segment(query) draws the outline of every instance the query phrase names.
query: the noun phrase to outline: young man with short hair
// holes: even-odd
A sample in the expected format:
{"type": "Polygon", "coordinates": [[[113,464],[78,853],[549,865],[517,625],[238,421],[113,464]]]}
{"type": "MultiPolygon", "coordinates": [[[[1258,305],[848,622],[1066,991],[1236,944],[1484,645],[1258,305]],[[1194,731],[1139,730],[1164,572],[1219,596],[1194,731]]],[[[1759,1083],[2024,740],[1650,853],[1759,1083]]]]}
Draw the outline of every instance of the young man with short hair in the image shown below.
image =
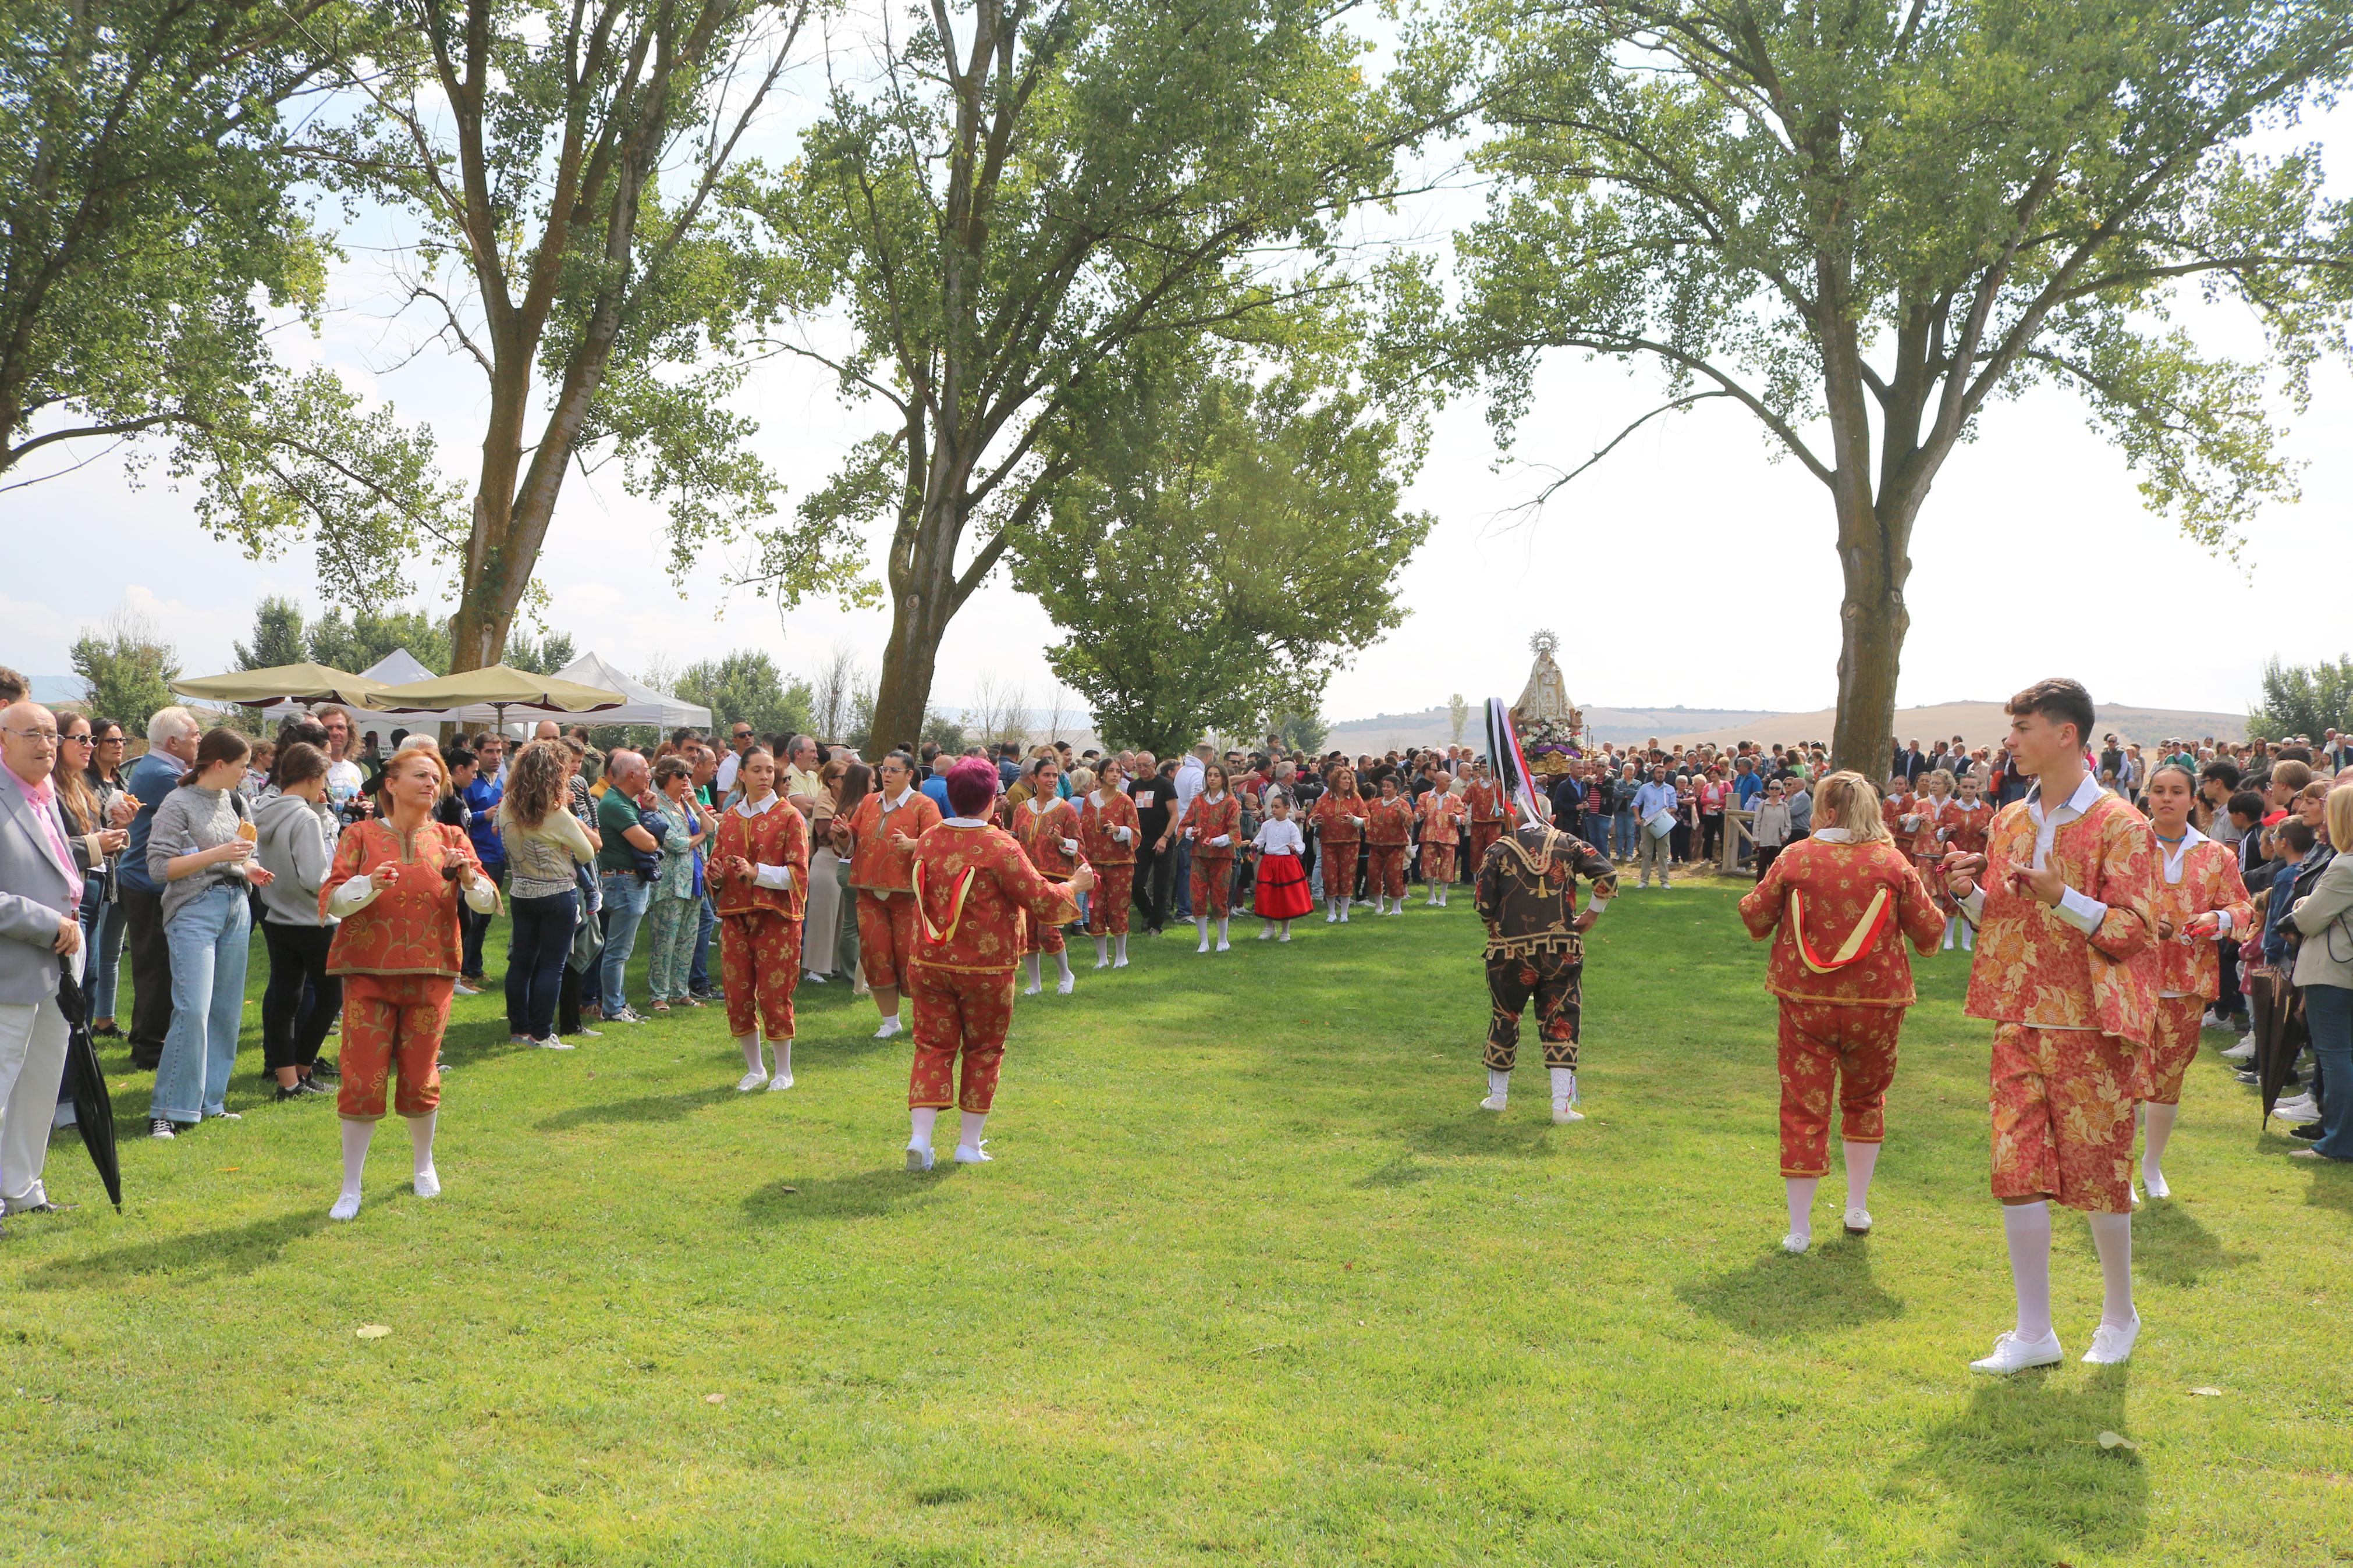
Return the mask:
{"type": "Polygon", "coordinates": [[[2130,1269],[2136,1055],[2150,1044],[2158,989],[2154,916],[2158,854],[2147,820],[2119,795],[2104,791],[2085,768],[2084,740],[2095,720],[2089,694],[2073,680],[2044,679],[2010,699],[2009,750],[2017,768],[2036,779],[2026,798],[1995,815],[1983,855],[1951,854],[1943,864],[1948,889],[1979,935],[1965,1012],[1996,1025],[1991,1062],[1992,1191],[2001,1201],[2017,1301],[2016,1323],[1972,1369],[2001,1375],[2061,1361],[2063,1353],[2050,1314],[2051,1199],[2086,1212],[2104,1275],[2104,1310],[2084,1361],[2105,1365],[2127,1360],[2140,1325],[2132,1301],[2130,1269]]]}

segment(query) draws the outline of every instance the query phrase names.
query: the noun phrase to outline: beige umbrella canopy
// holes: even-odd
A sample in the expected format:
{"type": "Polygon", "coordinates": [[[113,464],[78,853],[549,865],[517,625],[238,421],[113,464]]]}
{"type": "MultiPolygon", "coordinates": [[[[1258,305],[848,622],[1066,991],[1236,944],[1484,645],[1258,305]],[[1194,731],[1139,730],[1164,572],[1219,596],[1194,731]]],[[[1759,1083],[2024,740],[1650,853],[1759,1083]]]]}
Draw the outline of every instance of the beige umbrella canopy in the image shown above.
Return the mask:
{"type": "Polygon", "coordinates": [[[369,706],[389,713],[449,712],[461,719],[472,717],[464,710],[488,708],[502,727],[507,707],[521,707],[543,712],[570,715],[597,712],[620,707],[629,700],[625,694],[554,677],[519,670],[501,663],[442,678],[377,689],[369,706]]]}
{"type": "Polygon", "coordinates": [[[311,703],[338,703],[355,708],[370,708],[386,689],[367,678],[314,663],[304,663],[173,681],[170,688],[178,694],[201,700],[262,707],[283,702],[311,703]]]}

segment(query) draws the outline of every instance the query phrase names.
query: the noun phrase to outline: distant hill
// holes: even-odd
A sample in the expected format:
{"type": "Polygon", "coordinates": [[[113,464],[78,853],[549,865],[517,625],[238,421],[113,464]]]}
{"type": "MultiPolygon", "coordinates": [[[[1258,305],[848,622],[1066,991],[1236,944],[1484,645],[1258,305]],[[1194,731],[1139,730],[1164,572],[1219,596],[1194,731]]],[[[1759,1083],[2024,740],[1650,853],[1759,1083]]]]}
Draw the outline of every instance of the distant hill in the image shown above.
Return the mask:
{"type": "MultiPolygon", "coordinates": [[[[1774,716],[1762,710],[1695,709],[1680,707],[1626,709],[1588,707],[1584,712],[1599,741],[1630,744],[1698,729],[1729,726],[1774,716]]],[[[1452,740],[1450,712],[1442,707],[1405,714],[1385,714],[1333,724],[1329,745],[1354,752],[1446,745],[1452,740]]],[[[1463,741],[1478,745],[1483,724],[1480,708],[1473,706],[1463,741]]]]}

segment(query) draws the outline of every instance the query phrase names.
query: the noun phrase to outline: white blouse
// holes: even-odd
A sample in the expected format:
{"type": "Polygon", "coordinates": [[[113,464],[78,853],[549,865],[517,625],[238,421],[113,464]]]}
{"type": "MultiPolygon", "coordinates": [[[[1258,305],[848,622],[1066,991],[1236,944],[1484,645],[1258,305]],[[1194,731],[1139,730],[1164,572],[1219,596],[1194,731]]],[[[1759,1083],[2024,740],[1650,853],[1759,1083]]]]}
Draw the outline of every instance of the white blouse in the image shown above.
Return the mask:
{"type": "Polygon", "coordinates": [[[1299,855],[1303,847],[1303,837],[1295,820],[1286,819],[1269,819],[1262,823],[1251,843],[1264,853],[1299,855]]]}

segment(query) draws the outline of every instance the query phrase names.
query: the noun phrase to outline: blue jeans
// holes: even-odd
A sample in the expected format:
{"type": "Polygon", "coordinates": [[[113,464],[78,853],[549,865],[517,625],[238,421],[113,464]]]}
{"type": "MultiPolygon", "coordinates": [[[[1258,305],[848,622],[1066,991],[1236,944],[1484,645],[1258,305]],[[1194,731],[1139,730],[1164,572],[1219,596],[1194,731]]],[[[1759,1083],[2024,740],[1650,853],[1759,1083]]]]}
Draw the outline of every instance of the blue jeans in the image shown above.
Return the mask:
{"type": "Polygon", "coordinates": [[[707,893],[700,901],[698,931],[694,944],[688,982],[691,990],[696,992],[710,990],[708,962],[711,944],[716,925],[716,915],[707,893]]]}
{"type": "Polygon", "coordinates": [[[1639,826],[1632,807],[1628,805],[1617,809],[1613,818],[1614,843],[1611,853],[1617,858],[1631,858],[1639,848],[1639,826]]]}
{"type": "Polygon", "coordinates": [[[91,1020],[113,1019],[117,1004],[118,973],[126,927],[121,904],[113,901],[96,901],[94,879],[87,889],[81,913],[88,958],[84,975],[89,1016],[91,1020]]]}
{"type": "Polygon", "coordinates": [[[1195,916],[1191,902],[1189,872],[1194,841],[1180,837],[1175,848],[1176,860],[1175,910],[1176,918],[1189,920],[1195,916]]]}
{"type": "Polygon", "coordinates": [[[2353,1161],[2353,988],[2317,984],[2303,987],[2311,1047],[2321,1080],[2318,1097],[2325,1132],[2312,1146],[2327,1158],[2353,1161]]]}
{"type": "Polygon", "coordinates": [[[183,1123],[197,1123],[205,1114],[220,1114],[235,1059],[242,1017],[251,918],[243,885],[209,889],[178,911],[167,926],[174,1013],[154,1081],[150,1115],[183,1123]]]}
{"type": "Polygon", "coordinates": [[[553,1033],[564,968],[568,958],[577,914],[577,899],[570,889],[549,896],[510,900],[510,917],[513,945],[504,980],[506,1009],[510,1033],[543,1040],[553,1033]]]}
{"type": "Polygon", "coordinates": [[[599,994],[604,1011],[608,1016],[626,1008],[625,971],[633,951],[638,931],[649,905],[651,885],[631,873],[607,873],[603,876],[601,891],[606,917],[605,947],[599,974],[599,994]]]}

